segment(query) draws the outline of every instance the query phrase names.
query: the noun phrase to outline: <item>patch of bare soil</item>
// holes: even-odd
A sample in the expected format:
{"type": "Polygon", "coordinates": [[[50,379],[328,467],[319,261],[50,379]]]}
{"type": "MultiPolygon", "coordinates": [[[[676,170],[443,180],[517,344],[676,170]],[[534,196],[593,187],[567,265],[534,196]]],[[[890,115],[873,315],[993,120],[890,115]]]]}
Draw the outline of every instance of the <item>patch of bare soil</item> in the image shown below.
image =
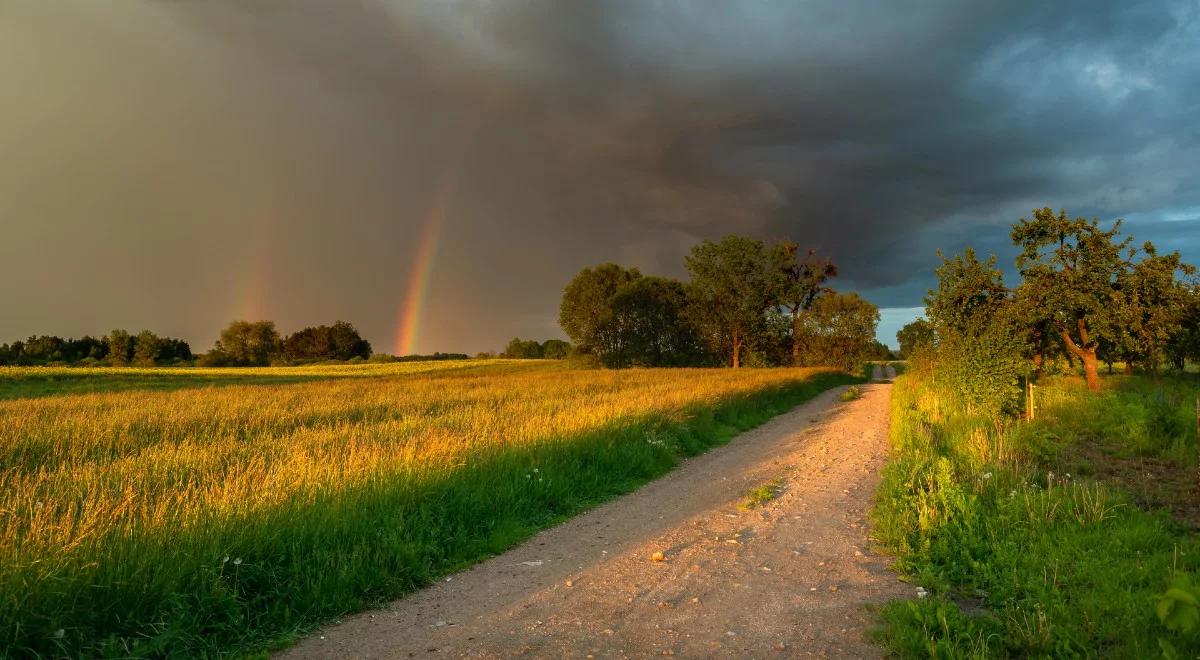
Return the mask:
{"type": "Polygon", "coordinates": [[[685,461],[677,470],[643,488],[542,533],[514,549],[381,609],[354,616],[320,631],[280,654],[285,658],[539,657],[610,658],[661,656],[704,657],[878,657],[881,653],[864,635],[872,621],[867,605],[913,594],[887,570],[887,561],[870,553],[866,514],[886,455],[890,384],[863,385],[863,398],[841,403],[839,387],[701,456],[685,461]]]}
{"type": "Polygon", "coordinates": [[[1073,451],[1090,466],[1093,472],[1092,477],[1099,481],[1111,483],[1128,493],[1136,505],[1144,509],[1168,509],[1175,519],[1193,530],[1200,530],[1200,484],[1195,471],[1167,460],[1151,457],[1121,457],[1115,448],[1108,448],[1088,443],[1082,443],[1073,451]]]}

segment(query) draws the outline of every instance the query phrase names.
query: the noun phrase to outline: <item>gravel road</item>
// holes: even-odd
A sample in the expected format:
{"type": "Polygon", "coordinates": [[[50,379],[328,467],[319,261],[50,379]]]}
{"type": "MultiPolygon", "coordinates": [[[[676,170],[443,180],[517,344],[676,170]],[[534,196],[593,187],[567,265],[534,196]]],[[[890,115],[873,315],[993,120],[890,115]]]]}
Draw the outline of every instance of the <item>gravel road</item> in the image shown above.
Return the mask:
{"type": "MultiPolygon", "coordinates": [[[[675,471],[641,489],[541,533],[516,548],[381,609],[356,615],[315,633],[279,655],[284,658],[539,657],[569,658],[706,657],[880,657],[864,635],[872,620],[866,605],[912,595],[887,569],[887,560],[871,554],[865,517],[887,453],[890,383],[877,382],[864,386],[862,399],[839,402],[839,387],[701,456],[686,461],[675,471]],[[768,485],[775,497],[754,508],[746,507],[748,490],[768,485]]],[[[896,375],[877,366],[875,379],[896,375]]]]}

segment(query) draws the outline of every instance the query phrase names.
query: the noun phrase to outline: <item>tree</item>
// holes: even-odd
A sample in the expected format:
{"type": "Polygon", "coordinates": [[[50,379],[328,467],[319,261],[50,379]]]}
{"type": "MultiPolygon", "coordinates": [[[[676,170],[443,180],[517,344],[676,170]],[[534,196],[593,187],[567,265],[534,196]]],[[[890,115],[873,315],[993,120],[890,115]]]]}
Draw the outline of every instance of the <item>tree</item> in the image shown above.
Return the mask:
{"type": "Polygon", "coordinates": [[[133,359],[134,345],[133,337],[126,330],[116,329],[111,332],[107,338],[108,350],[108,359],[113,366],[122,366],[126,365],[133,359]]]}
{"type": "Polygon", "coordinates": [[[565,359],[571,353],[571,343],[557,339],[550,339],[543,342],[541,346],[542,357],[546,359],[565,359]]]}
{"type": "Polygon", "coordinates": [[[675,366],[692,363],[700,359],[701,351],[698,339],[687,318],[687,298],[685,288],[679,281],[658,277],[642,277],[624,284],[612,299],[610,313],[602,331],[603,336],[613,338],[608,344],[617,350],[598,352],[597,356],[605,366],[614,367],[639,366],[675,366]]]}
{"type": "Polygon", "coordinates": [[[992,322],[1009,298],[1009,292],[1003,281],[1003,275],[996,267],[996,258],[993,254],[985,261],[980,261],[972,248],[968,247],[963,254],[947,259],[939,250],[938,255],[944,263],[934,271],[938,278],[938,289],[928,291],[925,299],[927,316],[934,329],[937,340],[949,335],[970,336],[977,334],[992,322]]]}
{"type": "Polygon", "coordinates": [[[1120,306],[1123,300],[1118,293],[1118,281],[1128,266],[1128,260],[1123,255],[1131,239],[1120,239],[1120,220],[1109,230],[1102,230],[1097,220],[1069,219],[1063,210],[1056,216],[1050,208],[1035,210],[1033,220],[1022,218],[1012,229],[1012,241],[1022,250],[1017,258],[1018,269],[1023,278],[1022,295],[1048,314],[1049,324],[1059,336],[1068,350],[1082,361],[1089,389],[1098,392],[1101,388],[1097,365],[1097,352],[1102,338],[1119,340],[1120,306]]]}
{"type": "Polygon", "coordinates": [[[919,318],[902,327],[896,336],[900,347],[900,356],[904,359],[909,359],[916,351],[932,346],[934,341],[934,332],[933,327],[925,318],[919,318]]]}
{"type": "Polygon", "coordinates": [[[282,343],[283,354],[290,360],[340,360],[344,361],[356,358],[369,359],[372,352],[370,343],[361,337],[353,325],[344,321],[337,321],[331,326],[321,325],[314,327],[307,327],[288,336],[282,343]]]}
{"type": "Polygon", "coordinates": [[[1180,318],[1180,329],[1171,337],[1166,349],[1169,360],[1175,368],[1182,372],[1186,365],[1187,361],[1200,362],[1200,288],[1194,284],[1188,287],[1180,318]]]}
{"type": "Polygon", "coordinates": [[[342,360],[348,360],[358,357],[366,360],[371,356],[372,350],[370,343],[361,337],[356,328],[348,322],[338,320],[329,329],[329,334],[332,346],[332,358],[342,360]]]}
{"type": "Polygon", "coordinates": [[[695,247],[684,261],[692,279],[686,287],[689,304],[689,315],[706,343],[728,356],[732,367],[740,367],[743,350],[764,330],[767,310],[779,302],[775,291],[776,271],[761,241],[730,234],[720,242],[704,241],[695,247]]]}
{"type": "Polygon", "coordinates": [[[627,269],[615,264],[607,263],[591,268],[586,268],[576,275],[565,289],[560,308],[559,323],[566,334],[581,352],[594,353],[615,350],[610,344],[614,339],[603,334],[604,330],[611,327],[606,324],[611,313],[612,300],[622,286],[643,276],[637,269],[627,269]]]}
{"type": "Polygon", "coordinates": [[[543,357],[542,346],[539,342],[532,340],[524,340],[514,337],[508,344],[501,357],[513,359],[540,359],[543,357]]]}
{"type": "Polygon", "coordinates": [[[966,410],[992,414],[1018,411],[1021,404],[1021,381],[1028,369],[1025,339],[1014,322],[1015,305],[992,256],[982,262],[969,247],[963,254],[948,258],[940,254],[943,264],[934,271],[938,277],[937,288],[929,291],[926,297],[926,315],[934,331],[934,346],[928,366],[934,369],[939,383],[950,399],[961,403],[966,410]]]}
{"type": "Polygon", "coordinates": [[[804,347],[801,357],[804,364],[833,366],[848,371],[857,371],[865,360],[876,356],[875,332],[880,316],[876,306],[855,293],[832,293],[818,297],[801,317],[800,334],[804,347]]]}
{"type": "Polygon", "coordinates": [[[1168,358],[1167,349],[1173,337],[1183,331],[1182,324],[1189,300],[1190,290],[1177,278],[1176,273],[1193,274],[1196,269],[1183,263],[1178,251],[1160,256],[1152,243],[1146,242],[1141,250],[1145,256],[1118,275],[1115,312],[1120,315],[1120,321],[1116,326],[1116,345],[1126,364],[1126,371],[1131,373],[1134,362],[1140,363],[1148,370],[1156,373],[1160,364],[1168,358]]]}
{"type": "Polygon", "coordinates": [[[237,366],[260,366],[269,364],[270,360],[281,353],[283,346],[273,321],[248,322],[244,321],[234,321],[222,332],[213,349],[215,356],[208,356],[215,363],[223,362],[237,366]]]}
{"type": "Polygon", "coordinates": [[[158,360],[162,342],[159,337],[149,330],[143,330],[138,334],[134,340],[134,348],[133,363],[141,366],[153,366],[158,360]]]}
{"type": "Polygon", "coordinates": [[[811,249],[802,253],[798,244],[790,241],[782,241],[775,246],[773,253],[778,276],[777,291],[780,305],[786,309],[791,317],[791,357],[793,365],[799,365],[801,360],[801,322],[800,315],[811,306],[818,296],[831,290],[824,286],[825,281],[838,275],[838,268],[831,259],[823,259],[816,256],[816,251],[811,249]]]}

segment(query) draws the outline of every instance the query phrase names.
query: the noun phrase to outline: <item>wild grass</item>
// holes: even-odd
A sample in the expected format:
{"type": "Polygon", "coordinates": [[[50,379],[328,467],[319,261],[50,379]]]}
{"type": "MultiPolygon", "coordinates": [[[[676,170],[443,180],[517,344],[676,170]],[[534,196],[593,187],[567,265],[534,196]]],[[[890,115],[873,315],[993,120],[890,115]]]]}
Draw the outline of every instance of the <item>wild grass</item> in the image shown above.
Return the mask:
{"type": "Polygon", "coordinates": [[[931,597],[887,605],[881,637],[893,653],[903,657],[1160,657],[1166,652],[1194,658],[1200,651],[1200,636],[1166,629],[1155,614],[1155,602],[1176,576],[1200,571],[1200,541],[1165,511],[1141,509],[1119,486],[1069,472],[1070,449],[1082,443],[1116,443],[1130,451],[1177,457],[1185,465],[1196,444],[1187,445],[1177,419],[1194,404],[1195,381],[1155,382],[1145,379],[1115,379],[1098,399],[1068,378],[1038,388],[1042,403],[1035,423],[972,417],[953,410],[920,373],[900,377],[893,389],[892,414],[893,459],[886,471],[873,515],[877,540],[898,557],[898,566],[916,583],[928,589],[931,597]],[[1146,403],[1161,386],[1181,394],[1162,409],[1146,403]]]}
{"type": "Polygon", "coordinates": [[[768,503],[776,498],[783,484],[782,479],[775,479],[768,483],[754,488],[747,492],[742,503],[738,507],[744,510],[753,510],[768,503]]]}
{"type": "Polygon", "coordinates": [[[846,402],[856,400],[862,397],[862,389],[856,385],[852,385],[844,390],[839,396],[839,401],[846,402]]]}
{"type": "Polygon", "coordinates": [[[835,385],[854,381],[849,375],[814,369],[573,371],[552,363],[466,365],[442,363],[432,367],[413,363],[250,371],[162,370],[93,375],[120,383],[113,391],[101,391],[111,383],[81,385],[72,373],[18,370],[0,372],[0,380],[30,383],[35,395],[0,401],[0,650],[12,656],[191,656],[254,652],[279,643],[319,622],[404,593],[445,573],[505,549],[542,528],[666,472],[684,455],[694,454],[835,385]],[[166,380],[134,389],[127,387],[133,374],[166,380]],[[194,387],[190,378],[221,380],[228,376],[236,383],[194,387]],[[302,382],[272,382],[296,376],[310,377],[302,382]]]}
{"type": "Polygon", "coordinates": [[[384,377],[465,369],[516,369],[545,368],[546,362],[523,360],[463,360],[391,363],[377,363],[240,368],[146,367],[110,368],[66,367],[0,367],[0,400],[73,394],[141,390],[171,391],[184,388],[297,383],[338,378],[384,377]]]}

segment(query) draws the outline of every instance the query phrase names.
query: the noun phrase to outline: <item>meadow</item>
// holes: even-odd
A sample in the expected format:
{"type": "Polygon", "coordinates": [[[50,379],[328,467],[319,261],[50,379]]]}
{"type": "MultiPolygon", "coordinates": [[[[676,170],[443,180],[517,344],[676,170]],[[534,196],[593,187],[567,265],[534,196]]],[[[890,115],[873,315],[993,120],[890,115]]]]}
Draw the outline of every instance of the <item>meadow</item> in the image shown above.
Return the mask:
{"type": "Polygon", "coordinates": [[[323,621],[403,594],[447,573],[506,549],[534,532],[665,473],[686,455],[696,454],[833,386],[860,380],[828,369],[697,369],[573,370],[556,361],[465,361],[266,369],[0,369],[0,648],[15,656],[194,656],[253,653],[277,646],[323,621]]]}
{"type": "Polygon", "coordinates": [[[873,515],[877,542],[898,557],[898,567],[930,595],[885,606],[879,638],[900,657],[1196,657],[1200,650],[1195,576],[1200,572],[1197,507],[1195,402],[1200,393],[1200,381],[1192,374],[1162,378],[1109,376],[1100,394],[1088,391],[1081,378],[1059,376],[1036,388],[1037,413],[1034,422],[971,414],[919,369],[897,378],[892,401],[893,461],[886,470],[873,515]]]}

